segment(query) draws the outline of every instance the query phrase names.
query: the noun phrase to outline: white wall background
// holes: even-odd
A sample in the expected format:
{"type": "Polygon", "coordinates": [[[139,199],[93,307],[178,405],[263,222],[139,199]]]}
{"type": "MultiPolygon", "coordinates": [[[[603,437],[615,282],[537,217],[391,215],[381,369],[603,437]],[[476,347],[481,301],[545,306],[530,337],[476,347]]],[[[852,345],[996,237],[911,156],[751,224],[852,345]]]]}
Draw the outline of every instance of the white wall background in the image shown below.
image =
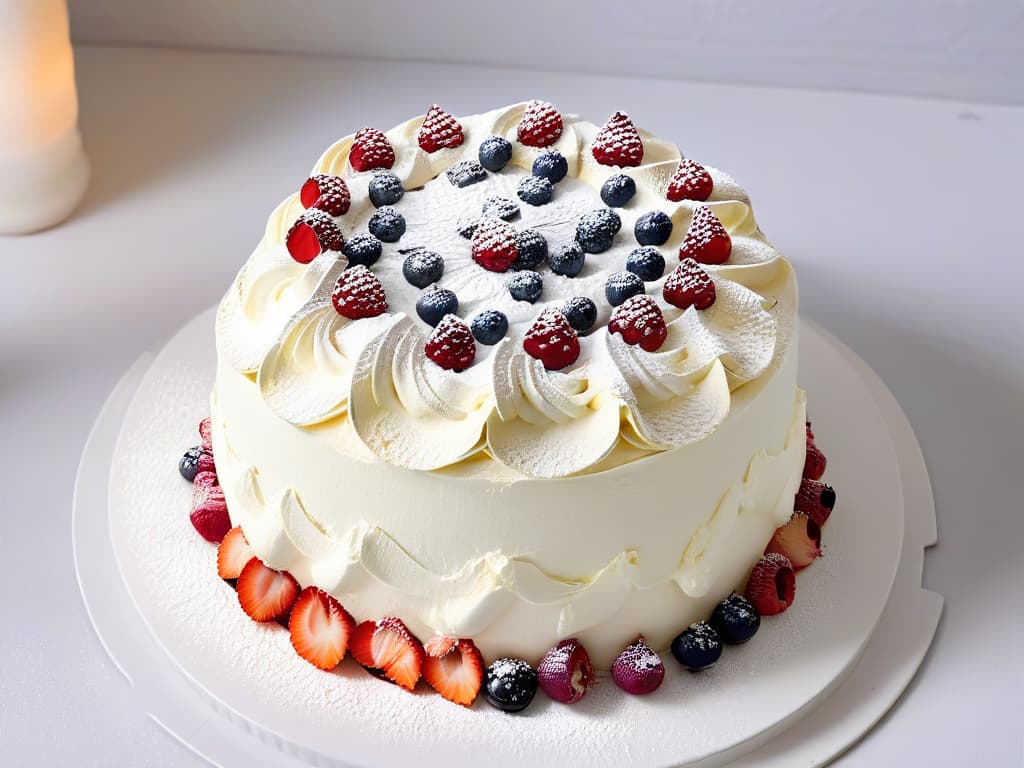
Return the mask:
{"type": "Polygon", "coordinates": [[[222,48],[469,63],[525,68],[616,73],[754,84],[856,90],[1024,105],[1024,0],[594,0],[574,3],[555,0],[506,0],[499,2],[456,0],[69,0],[73,37],[78,42],[222,48]]]}

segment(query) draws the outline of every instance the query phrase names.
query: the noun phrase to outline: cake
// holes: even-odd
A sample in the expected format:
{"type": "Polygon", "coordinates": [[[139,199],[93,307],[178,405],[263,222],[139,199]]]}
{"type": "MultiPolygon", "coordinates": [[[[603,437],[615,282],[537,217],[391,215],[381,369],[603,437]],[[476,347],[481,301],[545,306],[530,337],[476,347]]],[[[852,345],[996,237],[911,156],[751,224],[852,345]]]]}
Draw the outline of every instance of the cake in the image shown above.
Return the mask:
{"type": "MultiPolygon", "coordinates": [[[[261,567],[263,590],[312,591],[339,622],[358,662],[377,668],[368,644],[385,623],[416,647],[419,660],[465,648],[511,675],[583,649],[589,667],[616,672],[626,650],[636,666],[709,617],[734,590],[751,592],[760,573],[779,611],[792,599],[792,570],[816,557],[815,531],[835,502],[816,483],[821,475],[797,378],[797,285],[791,265],[760,233],[747,193],[729,175],[689,158],[618,111],[600,127],[537,100],[458,119],[437,107],[386,132],[367,127],[335,143],[318,160],[305,184],[272,213],[264,236],[219,305],[216,325],[217,369],[209,419],[191,468],[197,483],[192,520],[211,541],[239,528],[234,570],[243,604],[241,567],[261,567]]],[[[287,616],[291,603],[259,618],[287,616]]]]}

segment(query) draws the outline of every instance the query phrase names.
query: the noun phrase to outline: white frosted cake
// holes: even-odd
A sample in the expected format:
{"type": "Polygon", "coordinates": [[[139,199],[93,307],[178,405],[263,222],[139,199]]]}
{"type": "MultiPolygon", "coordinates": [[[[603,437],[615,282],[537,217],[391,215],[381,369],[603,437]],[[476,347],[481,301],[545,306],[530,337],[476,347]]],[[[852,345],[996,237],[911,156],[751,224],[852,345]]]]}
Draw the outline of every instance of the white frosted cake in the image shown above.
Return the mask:
{"type": "Polygon", "coordinates": [[[792,267],[761,234],[746,192],[726,174],[683,157],[675,145],[639,130],[619,112],[602,127],[533,101],[458,119],[437,108],[384,133],[367,128],[332,145],[313,167],[310,180],[272,214],[265,234],[223,300],[216,325],[218,365],[211,415],[216,471],[231,516],[262,563],[333,595],[357,621],[397,615],[421,641],[439,635],[472,639],[487,662],[510,655],[534,664],[563,638],[574,637],[587,647],[594,666],[605,669],[641,633],[657,651],[744,583],[778,527],[790,520],[805,464],[805,400],[797,384],[797,289],[792,267]]]}

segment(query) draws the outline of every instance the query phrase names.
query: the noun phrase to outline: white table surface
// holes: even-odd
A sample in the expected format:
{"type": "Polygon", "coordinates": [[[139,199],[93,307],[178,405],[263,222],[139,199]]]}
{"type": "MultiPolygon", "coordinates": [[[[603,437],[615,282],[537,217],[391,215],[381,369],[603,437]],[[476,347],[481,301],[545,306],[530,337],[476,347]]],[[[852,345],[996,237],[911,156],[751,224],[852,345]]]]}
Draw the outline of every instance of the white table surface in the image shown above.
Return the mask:
{"type": "Polygon", "coordinates": [[[437,101],[458,115],[537,96],[599,120],[620,107],[653,132],[677,141],[690,155],[729,170],[748,188],[762,226],[798,269],[804,312],[838,335],[878,371],[903,405],[922,443],[935,488],[940,544],[927,558],[924,584],[946,596],[946,609],[931,655],[895,710],[837,765],[1021,766],[1024,762],[1021,722],[1024,510],[1019,480],[1024,416],[1024,273],[1019,221],[1024,192],[1024,109],[879,97],[337,59],[81,47],[77,52],[82,131],[95,170],[92,185],[79,214],[58,229],[22,239],[0,238],[4,290],[0,306],[0,455],[7,479],[0,540],[4,577],[0,655],[0,764],[15,766],[194,766],[203,764],[138,710],[91,630],[75,582],[69,535],[70,504],[79,453],[99,407],[124,370],[146,348],[157,348],[178,326],[218,299],[259,238],[270,210],[299,184],[326,145],[368,122],[387,128],[437,101]]]}

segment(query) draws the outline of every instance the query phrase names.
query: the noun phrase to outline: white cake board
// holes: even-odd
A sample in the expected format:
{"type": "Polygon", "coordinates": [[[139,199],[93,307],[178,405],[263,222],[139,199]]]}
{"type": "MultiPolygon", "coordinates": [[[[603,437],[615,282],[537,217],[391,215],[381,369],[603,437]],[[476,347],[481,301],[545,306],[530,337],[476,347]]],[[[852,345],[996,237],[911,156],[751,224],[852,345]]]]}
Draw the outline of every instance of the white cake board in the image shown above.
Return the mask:
{"type": "Polygon", "coordinates": [[[217,765],[388,765],[415,760],[416,764],[479,765],[725,765],[742,757],[744,766],[811,766],[824,764],[854,743],[890,708],[913,676],[929,646],[941,612],[942,598],[921,588],[923,550],[936,542],[934,504],[920,449],[899,406],[870,369],[840,343],[806,321],[801,324],[801,375],[818,439],[830,458],[828,480],[837,487],[840,503],[825,530],[826,557],[799,575],[797,603],[782,616],[764,620],[759,635],[744,647],[728,649],[711,674],[688,675],[669,658],[665,685],[650,698],[628,697],[606,680],[574,708],[553,704],[540,695],[525,716],[506,716],[479,702],[468,712],[429,694],[412,696],[361,673],[349,660],[336,675],[317,672],[292,655],[285,630],[257,626],[243,617],[230,590],[216,579],[212,551],[187,525],[189,486],[176,476],[174,465],[183,448],[196,442],[195,425],[204,414],[214,368],[211,310],[187,325],[156,357],[146,355],[124,376],[101,411],[83,454],[74,500],[73,531],[77,573],[86,606],[104,648],[132,684],[131,692],[156,721],[194,751],[217,765]]]}

